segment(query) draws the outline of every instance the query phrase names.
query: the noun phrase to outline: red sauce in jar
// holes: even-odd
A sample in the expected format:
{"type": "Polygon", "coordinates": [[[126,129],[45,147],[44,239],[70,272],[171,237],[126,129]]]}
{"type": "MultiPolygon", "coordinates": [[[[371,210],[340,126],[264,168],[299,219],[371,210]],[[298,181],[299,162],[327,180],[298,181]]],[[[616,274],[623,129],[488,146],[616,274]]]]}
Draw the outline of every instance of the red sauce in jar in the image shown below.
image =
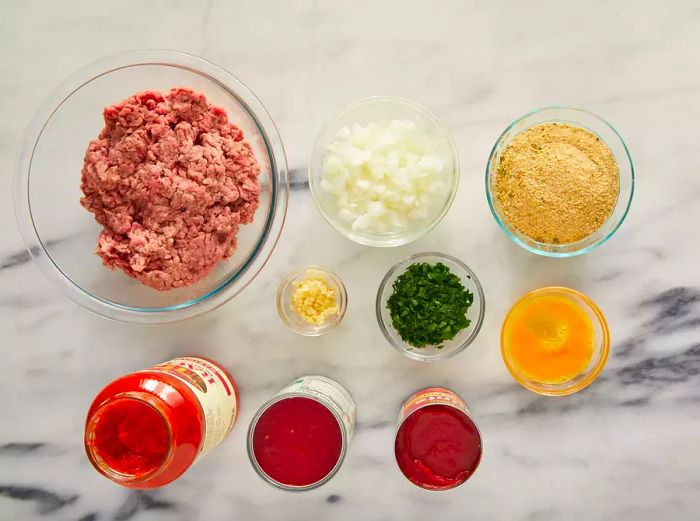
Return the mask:
{"type": "Polygon", "coordinates": [[[170,436],[167,422],[156,408],[141,400],[130,398],[121,398],[111,402],[102,409],[100,420],[95,426],[93,442],[95,446],[94,451],[109,468],[120,474],[141,475],[151,473],[160,467],[166,459],[169,450],[170,436]]]}
{"type": "Polygon", "coordinates": [[[423,488],[435,490],[452,488],[463,483],[472,475],[479,463],[481,456],[481,438],[476,426],[469,416],[457,408],[450,405],[434,404],[419,408],[406,417],[397,432],[395,444],[395,454],[398,465],[405,476],[413,483],[423,488]]]}
{"type": "Polygon", "coordinates": [[[340,426],[335,416],[326,406],[311,398],[299,397],[291,397],[276,402],[269,406],[258,419],[254,427],[252,448],[254,457],[261,470],[271,479],[287,486],[307,486],[319,482],[333,470],[341,456],[342,448],[342,435],[340,426]]]}
{"type": "Polygon", "coordinates": [[[112,382],[95,397],[87,416],[85,434],[85,447],[89,459],[98,472],[121,485],[132,488],[155,488],[171,482],[180,476],[199,458],[225,438],[233,427],[239,403],[237,387],[229,373],[217,364],[201,358],[182,357],[148,369],[127,375],[112,382]]]}

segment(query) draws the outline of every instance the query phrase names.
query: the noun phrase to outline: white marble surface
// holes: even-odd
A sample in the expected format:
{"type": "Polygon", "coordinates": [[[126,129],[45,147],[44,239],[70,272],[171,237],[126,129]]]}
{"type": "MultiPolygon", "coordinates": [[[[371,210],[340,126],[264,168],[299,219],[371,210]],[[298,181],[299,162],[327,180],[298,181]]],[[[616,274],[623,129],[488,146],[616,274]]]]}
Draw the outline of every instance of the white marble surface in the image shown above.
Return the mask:
{"type": "Polygon", "coordinates": [[[0,188],[4,197],[0,209],[0,332],[4,372],[0,385],[0,520],[351,520],[429,519],[528,520],[694,520],[700,515],[700,186],[697,123],[700,117],[700,12],[697,1],[491,2],[420,2],[401,0],[374,2],[269,2],[187,1],[51,2],[4,0],[0,6],[0,188]],[[51,88],[79,67],[102,56],[131,48],[172,48],[203,56],[235,73],[256,92],[276,120],[287,149],[293,184],[286,228],[268,266],[243,294],[210,315],[179,324],[152,328],[113,324],[82,310],[62,296],[28,260],[15,226],[10,194],[13,161],[23,127],[51,88]],[[411,97],[433,109],[454,133],[463,165],[460,194],[444,222],[423,240],[394,250],[367,249],[346,241],[321,220],[304,185],[305,160],[318,129],[335,108],[350,100],[375,93],[411,97]],[[630,147],[639,178],[630,217],[610,243],[582,258],[552,261],[527,254],[510,243],[490,216],[483,191],[483,171],[490,148],[503,127],[520,114],[547,104],[573,104],[599,113],[616,125],[630,147]],[[228,366],[241,384],[243,412],[231,438],[177,482],[157,492],[125,491],[94,473],[84,456],[81,441],[84,413],[94,393],[117,376],[192,351],[204,353],[228,366]],[[328,485],[298,496],[274,490],[257,477],[246,459],[244,435],[254,409],[294,377],[315,371],[344,382],[358,403],[359,427],[343,469],[328,485]],[[501,361],[498,340],[501,320],[512,302],[526,290],[549,284],[569,285],[590,294],[605,311],[613,332],[612,356],[601,378],[586,391],[566,398],[541,398],[513,383],[501,361]],[[480,337],[464,354],[427,366],[401,357],[382,338],[374,320],[373,299],[378,282],[391,264],[413,252],[437,249],[459,256],[477,272],[485,287],[488,314],[480,337]],[[486,439],[483,466],[468,484],[448,493],[427,493],[412,486],[397,472],[391,451],[393,423],[400,402],[413,391],[429,383],[451,386],[468,400],[486,439]],[[296,337],[278,320],[272,299],[277,282],[288,269],[312,262],[332,266],[347,282],[351,305],[341,329],[320,340],[296,337]]]}

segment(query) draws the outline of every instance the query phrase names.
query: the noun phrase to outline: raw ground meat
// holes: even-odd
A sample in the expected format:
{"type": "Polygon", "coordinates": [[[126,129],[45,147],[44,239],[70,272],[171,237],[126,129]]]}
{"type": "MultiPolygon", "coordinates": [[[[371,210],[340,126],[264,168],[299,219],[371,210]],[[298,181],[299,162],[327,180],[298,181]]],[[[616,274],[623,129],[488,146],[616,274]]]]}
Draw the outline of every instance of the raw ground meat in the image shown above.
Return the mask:
{"type": "Polygon", "coordinates": [[[165,94],[152,91],[142,92],[104,110],[105,126],[98,138],[90,143],[84,159],[81,187],[84,194],[81,203],[104,228],[99,237],[96,252],[110,269],[118,268],[152,288],[166,290],[190,285],[201,279],[221,260],[229,257],[236,248],[236,235],[240,224],[251,223],[259,203],[259,166],[241,130],[229,122],[223,109],[212,106],[203,95],[186,88],[176,88],[165,94]]]}

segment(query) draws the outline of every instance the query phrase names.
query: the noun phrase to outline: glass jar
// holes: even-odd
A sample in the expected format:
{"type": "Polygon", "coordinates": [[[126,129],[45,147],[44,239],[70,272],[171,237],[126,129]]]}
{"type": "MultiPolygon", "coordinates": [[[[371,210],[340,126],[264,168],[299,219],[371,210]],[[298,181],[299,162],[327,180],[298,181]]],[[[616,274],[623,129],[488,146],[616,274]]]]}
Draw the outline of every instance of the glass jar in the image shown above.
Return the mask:
{"type": "Polygon", "coordinates": [[[236,383],[226,370],[214,362],[198,357],[180,357],[156,366],[124,376],[107,385],[94,399],[87,415],[84,442],[88,458],[99,473],[124,487],[145,489],[163,486],[175,480],[197,461],[226,438],[232,429],[238,412],[239,400],[236,383]]]}

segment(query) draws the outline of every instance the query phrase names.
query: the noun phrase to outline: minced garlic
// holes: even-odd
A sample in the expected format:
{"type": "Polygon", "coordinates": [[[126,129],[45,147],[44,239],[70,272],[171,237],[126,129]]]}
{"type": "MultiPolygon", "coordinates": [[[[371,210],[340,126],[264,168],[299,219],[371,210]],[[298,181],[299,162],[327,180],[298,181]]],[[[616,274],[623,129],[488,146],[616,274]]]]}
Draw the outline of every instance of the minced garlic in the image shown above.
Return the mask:
{"type": "Polygon", "coordinates": [[[307,323],[318,326],[322,326],[328,318],[338,313],[339,309],[336,296],[337,292],[336,288],[327,280],[323,273],[316,270],[307,270],[305,278],[293,282],[294,289],[292,296],[292,309],[307,323]]]}

